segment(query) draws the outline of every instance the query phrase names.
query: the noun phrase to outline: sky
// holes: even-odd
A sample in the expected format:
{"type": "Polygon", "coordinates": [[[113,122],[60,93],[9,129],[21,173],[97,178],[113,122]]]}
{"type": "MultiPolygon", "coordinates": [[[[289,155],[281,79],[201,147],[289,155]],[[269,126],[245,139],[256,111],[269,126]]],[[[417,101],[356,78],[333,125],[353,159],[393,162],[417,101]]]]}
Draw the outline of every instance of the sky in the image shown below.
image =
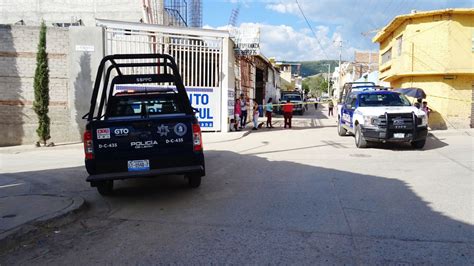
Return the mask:
{"type": "Polygon", "coordinates": [[[366,51],[370,50],[377,51],[379,46],[371,41],[377,30],[382,28],[396,16],[409,13],[413,10],[421,11],[452,8],[474,8],[474,0],[360,0],[356,1],[348,0],[289,0],[285,1],[271,0],[203,0],[203,24],[205,28],[225,29],[234,8],[240,7],[236,25],[254,25],[260,27],[260,45],[262,54],[268,57],[274,57],[278,60],[307,61],[329,59],[338,59],[339,55],[338,44],[342,42],[342,60],[353,60],[355,50],[366,51]],[[313,33],[310,29],[302,14],[304,14],[312,28],[313,33]],[[298,2],[301,8],[301,13],[298,2]]]}

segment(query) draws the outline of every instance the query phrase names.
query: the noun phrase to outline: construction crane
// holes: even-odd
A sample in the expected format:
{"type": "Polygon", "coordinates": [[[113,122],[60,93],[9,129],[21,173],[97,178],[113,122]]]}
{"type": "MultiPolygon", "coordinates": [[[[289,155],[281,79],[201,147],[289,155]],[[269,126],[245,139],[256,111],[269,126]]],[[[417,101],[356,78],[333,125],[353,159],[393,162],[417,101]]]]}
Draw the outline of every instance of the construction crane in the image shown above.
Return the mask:
{"type": "Polygon", "coordinates": [[[231,14],[229,20],[229,25],[233,27],[237,26],[236,25],[240,10],[240,3],[237,7],[232,9],[231,14]]]}

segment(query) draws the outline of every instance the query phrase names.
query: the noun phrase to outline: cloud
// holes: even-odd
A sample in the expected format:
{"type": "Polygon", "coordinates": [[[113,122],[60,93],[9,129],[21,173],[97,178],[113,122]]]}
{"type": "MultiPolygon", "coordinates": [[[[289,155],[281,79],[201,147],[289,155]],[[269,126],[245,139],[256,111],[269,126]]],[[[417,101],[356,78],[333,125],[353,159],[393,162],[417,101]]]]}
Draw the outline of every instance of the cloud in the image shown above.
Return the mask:
{"type": "MultiPolygon", "coordinates": [[[[440,0],[436,1],[428,0],[399,0],[395,1],[391,0],[379,0],[375,1],[371,0],[350,1],[344,0],[297,0],[312,27],[315,28],[319,25],[329,26],[334,32],[339,32],[345,39],[350,41],[350,45],[347,43],[344,45],[357,47],[365,49],[375,49],[377,46],[371,43],[371,39],[375,34],[377,30],[382,28],[396,16],[409,13],[413,10],[431,10],[449,8],[469,7],[472,8],[472,0],[440,0]],[[364,37],[362,33],[368,35],[364,37]]],[[[307,27],[296,1],[288,1],[278,0],[265,2],[265,8],[272,11],[283,14],[296,16],[300,18],[300,25],[307,27]]]]}
{"type": "MultiPolygon", "coordinates": [[[[290,26],[285,25],[254,24],[260,27],[261,51],[266,57],[276,57],[280,60],[305,61],[311,60],[334,59],[338,59],[339,49],[336,43],[341,40],[341,34],[336,32],[331,34],[329,28],[325,26],[320,26],[315,29],[316,37],[305,29],[301,30],[297,30],[290,26]]],[[[343,52],[343,58],[353,57],[355,48],[350,47],[346,47],[343,52]]]]}
{"type": "MultiPolygon", "coordinates": [[[[260,26],[261,51],[267,57],[276,57],[281,60],[306,60],[339,59],[339,48],[336,44],[343,40],[342,60],[353,60],[354,50],[378,50],[378,45],[371,42],[371,37],[376,34],[375,30],[380,29],[397,15],[408,13],[413,9],[424,10],[463,7],[472,7],[472,0],[419,0],[415,1],[411,0],[361,0],[356,2],[344,0],[297,0],[316,34],[311,32],[294,0],[263,0],[259,1],[246,0],[240,1],[252,5],[258,2],[268,10],[290,17],[295,16],[294,23],[288,22],[284,25],[279,25],[275,22],[243,23],[242,26],[260,26]],[[365,36],[361,34],[371,32],[365,36]]],[[[218,28],[226,30],[226,26],[218,28]]]]}
{"type": "Polygon", "coordinates": [[[281,13],[287,13],[294,14],[299,11],[297,4],[293,2],[294,3],[270,3],[266,5],[266,8],[281,13]]]}
{"type": "MultiPolygon", "coordinates": [[[[286,25],[275,25],[256,23],[243,23],[239,27],[260,27],[260,43],[261,53],[267,57],[275,57],[279,60],[296,61],[304,61],[328,59],[338,59],[339,53],[339,49],[337,45],[342,39],[341,33],[336,32],[332,33],[328,27],[324,26],[319,26],[315,28],[316,37],[307,29],[297,30],[290,26],[286,25]]],[[[352,58],[356,49],[352,47],[345,47],[342,55],[343,59],[348,58],[352,58]]],[[[228,26],[213,27],[206,25],[202,28],[209,29],[227,30],[228,26]]]]}

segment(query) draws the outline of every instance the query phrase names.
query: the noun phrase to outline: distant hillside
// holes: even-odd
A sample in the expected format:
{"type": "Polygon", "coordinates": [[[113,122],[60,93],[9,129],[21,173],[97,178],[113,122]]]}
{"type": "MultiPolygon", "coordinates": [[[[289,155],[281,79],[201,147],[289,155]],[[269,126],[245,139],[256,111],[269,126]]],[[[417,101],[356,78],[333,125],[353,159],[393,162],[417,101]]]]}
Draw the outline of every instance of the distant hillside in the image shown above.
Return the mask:
{"type": "Polygon", "coordinates": [[[302,77],[305,77],[315,75],[321,73],[326,73],[328,72],[328,68],[327,64],[330,64],[330,73],[334,72],[335,67],[339,65],[337,60],[320,60],[318,61],[303,61],[298,63],[301,63],[301,73],[302,77]]]}

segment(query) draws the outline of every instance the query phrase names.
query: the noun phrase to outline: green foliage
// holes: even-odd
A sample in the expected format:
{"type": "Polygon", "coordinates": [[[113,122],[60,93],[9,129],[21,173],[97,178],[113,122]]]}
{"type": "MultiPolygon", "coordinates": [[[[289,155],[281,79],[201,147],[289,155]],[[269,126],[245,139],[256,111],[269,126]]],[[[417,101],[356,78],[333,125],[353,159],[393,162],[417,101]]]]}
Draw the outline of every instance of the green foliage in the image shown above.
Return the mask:
{"type": "Polygon", "coordinates": [[[49,73],[46,49],[46,27],[43,20],[40,29],[40,33],[39,38],[38,49],[36,59],[36,66],[34,80],[34,98],[33,109],[37,115],[38,119],[38,127],[36,131],[40,140],[44,145],[49,138],[50,140],[50,119],[48,115],[49,109],[49,73]]]}
{"type": "Polygon", "coordinates": [[[328,84],[326,79],[321,75],[317,75],[317,76],[308,77],[303,80],[303,84],[302,85],[304,90],[309,92],[312,96],[319,96],[323,93],[328,91],[327,90],[328,84]]]}
{"type": "Polygon", "coordinates": [[[304,61],[300,62],[301,64],[301,76],[304,77],[312,76],[321,73],[326,73],[328,72],[328,68],[327,64],[330,64],[330,73],[334,72],[336,66],[338,66],[338,61],[336,60],[321,60],[319,61],[304,61]]]}

